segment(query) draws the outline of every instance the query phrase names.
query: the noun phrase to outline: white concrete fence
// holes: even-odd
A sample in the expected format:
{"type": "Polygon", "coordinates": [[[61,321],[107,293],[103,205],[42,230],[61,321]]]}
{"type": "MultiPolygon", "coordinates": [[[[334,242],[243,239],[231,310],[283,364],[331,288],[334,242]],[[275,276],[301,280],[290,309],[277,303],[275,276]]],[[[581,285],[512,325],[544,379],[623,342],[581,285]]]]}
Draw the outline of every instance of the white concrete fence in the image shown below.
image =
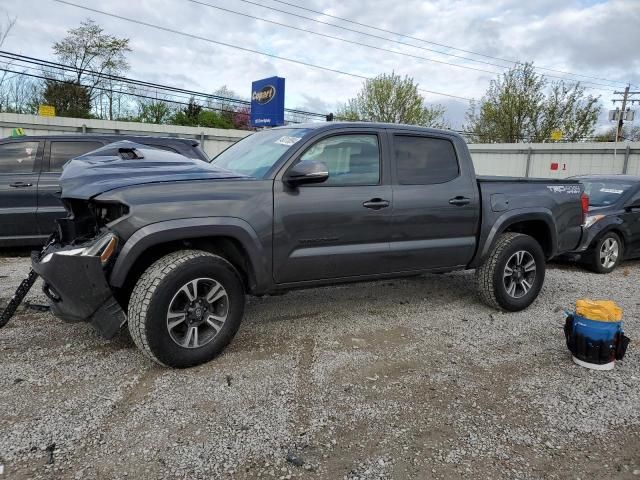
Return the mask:
{"type": "MultiPolygon", "coordinates": [[[[585,143],[511,144],[473,144],[469,146],[477,173],[484,175],[498,175],[560,178],[582,174],[617,174],[624,173],[640,175],[640,142],[633,143],[585,143]]],[[[98,120],[0,113],[0,137],[10,136],[13,128],[23,128],[27,135],[49,135],[87,133],[166,136],[192,138],[199,140],[207,154],[212,157],[231,144],[250,133],[245,131],[220,129],[98,120]]]]}
{"type": "Polygon", "coordinates": [[[557,178],[586,174],[627,174],[640,175],[640,142],[628,143],[606,143],[549,143],[527,144],[474,144],[469,146],[476,170],[480,175],[500,175],[557,178]]]}

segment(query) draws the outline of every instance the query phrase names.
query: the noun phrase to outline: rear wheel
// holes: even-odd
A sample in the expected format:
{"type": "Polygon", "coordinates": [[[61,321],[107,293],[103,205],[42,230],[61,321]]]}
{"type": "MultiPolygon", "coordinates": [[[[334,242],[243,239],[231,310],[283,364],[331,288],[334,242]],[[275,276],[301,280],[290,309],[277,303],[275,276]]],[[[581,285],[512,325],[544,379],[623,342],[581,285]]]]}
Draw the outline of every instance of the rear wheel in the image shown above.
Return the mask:
{"type": "Polygon", "coordinates": [[[480,297],[484,303],[495,308],[511,311],[519,311],[529,306],[537,297],[542,287],[544,281],[546,266],[544,254],[538,242],[530,236],[517,233],[508,232],[501,235],[498,239],[492,251],[482,266],[476,270],[476,284],[480,297]]]}
{"type": "Polygon", "coordinates": [[[129,329],[134,342],[149,358],[165,366],[180,368],[190,367],[210,361],[226,347],[238,330],[244,311],[244,289],[237,271],[226,259],[207,252],[194,250],[183,250],[166,255],[149,267],[136,283],[129,304],[129,329]]]}
{"type": "Polygon", "coordinates": [[[613,232],[608,232],[597,241],[595,246],[588,259],[588,266],[593,272],[604,274],[609,273],[614,270],[623,258],[623,244],[619,236],[613,232]]]}

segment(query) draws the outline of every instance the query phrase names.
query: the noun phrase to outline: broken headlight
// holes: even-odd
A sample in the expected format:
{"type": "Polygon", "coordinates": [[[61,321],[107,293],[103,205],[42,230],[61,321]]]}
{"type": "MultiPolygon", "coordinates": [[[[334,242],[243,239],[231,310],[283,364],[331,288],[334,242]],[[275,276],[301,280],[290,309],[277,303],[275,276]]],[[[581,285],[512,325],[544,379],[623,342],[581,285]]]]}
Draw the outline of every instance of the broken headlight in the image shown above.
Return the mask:
{"type": "Polygon", "coordinates": [[[60,250],[56,252],[49,253],[42,258],[41,263],[49,262],[54,254],[70,256],[99,256],[102,264],[105,265],[112,256],[115,251],[118,244],[118,237],[112,233],[107,233],[91,244],[82,247],[64,250],[60,250]]]}
{"type": "Polygon", "coordinates": [[[126,205],[115,202],[89,202],[73,199],[64,199],[65,207],[69,213],[67,217],[62,219],[57,219],[59,237],[60,241],[65,244],[74,243],[81,243],[89,240],[98,235],[102,228],[121,217],[129,213],[129,209],[126,205]]]}
{"type": "Polygon", "coordinates": [[[100,227],[104,226],[121,217],[127,214],[130,211],[126,205],[119,203],[113,203],[91,202],[89,205],[89,209],[95,218],[98,225],[100,227]]]}

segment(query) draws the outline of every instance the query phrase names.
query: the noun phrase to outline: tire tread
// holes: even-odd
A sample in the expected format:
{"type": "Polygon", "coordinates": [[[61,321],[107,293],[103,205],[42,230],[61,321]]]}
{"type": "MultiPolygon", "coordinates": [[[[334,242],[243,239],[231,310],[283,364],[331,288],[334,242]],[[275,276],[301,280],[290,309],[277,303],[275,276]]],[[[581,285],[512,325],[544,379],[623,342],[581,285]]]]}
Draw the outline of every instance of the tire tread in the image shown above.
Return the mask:
{"type": "Polygon", "coordinates": [[[155,262],[144,272],[138,280],[132,292],[129,304],[128,326],[132,338],[137,347],[151,360],[165,367],[167,366],[153,353],[148,343],[146,332],[148,310],[153,296],[162,280],[174,270],[187,261],[205,256],[216,257],[211,253],[199,250],[180,250],[166,255],[155,262]]]}
{"type": "Polygon", "coordinates": [[[485,304],[498,310],[504,310],[496,298],[494,284],[494,277],[497,265],[501,257],[503,251],[508,248],[515,240],[526,235],[513,232],[507,232],[500,235],[493,249],[482,265],[475,270],[475,277],[476,289],[480,298],[485,304]]]}

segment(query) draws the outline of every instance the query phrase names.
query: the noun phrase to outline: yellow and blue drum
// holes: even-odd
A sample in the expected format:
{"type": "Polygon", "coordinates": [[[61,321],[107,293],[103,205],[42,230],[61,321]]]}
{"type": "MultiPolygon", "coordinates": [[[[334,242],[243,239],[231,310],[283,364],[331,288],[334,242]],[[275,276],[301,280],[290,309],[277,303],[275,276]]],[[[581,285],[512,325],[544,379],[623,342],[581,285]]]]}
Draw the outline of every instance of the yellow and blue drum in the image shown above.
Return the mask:
{"type": "Polygon", "coordinates": [[[599,370],[609,370],[614,368],[615,361],[623,358],[630,340],[624,334],[622,327],[622,310],[612,301],[577,300],[575,313],[567,314],[565,326],[565,334],[567,345],[572,354],[574,362],[587,368],[599,370]]]}

